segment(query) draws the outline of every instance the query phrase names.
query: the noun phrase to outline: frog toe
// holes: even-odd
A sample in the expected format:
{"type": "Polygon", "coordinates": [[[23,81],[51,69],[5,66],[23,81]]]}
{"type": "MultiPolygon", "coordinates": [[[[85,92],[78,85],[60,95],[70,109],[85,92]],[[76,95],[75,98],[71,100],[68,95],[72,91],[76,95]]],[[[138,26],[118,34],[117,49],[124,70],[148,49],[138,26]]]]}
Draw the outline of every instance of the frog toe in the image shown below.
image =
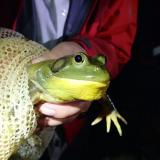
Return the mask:
{"type": "Polygon", "coordinates": [[[101,117],[97,117],[91,124],[92,126],[97,124],[101,121],[102,121],[103,118],[101,117]]]}
{"type": "Polygon", "coordinates": [[[120,125],[118,121],[118,117],[121,121],[122,119],[122,123],[123,121],[126,125],[127,123],[127,121],[115,110],[111,112],[106,118],[106,122],[107,126],[106,125],[107,131],[108,132],[109,132],[111,127],[111,121],[113,121],[114,125],[115,125],[120,136],[122,136],[122,130],[120,125]]]}

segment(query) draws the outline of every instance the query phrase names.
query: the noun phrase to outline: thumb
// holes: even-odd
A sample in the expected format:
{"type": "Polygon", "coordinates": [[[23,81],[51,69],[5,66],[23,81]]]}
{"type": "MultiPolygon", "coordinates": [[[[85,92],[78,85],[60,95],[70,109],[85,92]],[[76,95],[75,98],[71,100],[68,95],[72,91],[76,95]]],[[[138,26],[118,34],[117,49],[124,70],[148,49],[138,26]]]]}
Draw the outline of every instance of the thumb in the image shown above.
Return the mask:
{"type": "Polygon", "coordinates": [[[53,57],[50,52],[47,52],[43,54],[43,55],[33,59],[32,60],[31,62],[34,63],[32,64],[36,63],[47,60],[53,59],[53,57]]]}

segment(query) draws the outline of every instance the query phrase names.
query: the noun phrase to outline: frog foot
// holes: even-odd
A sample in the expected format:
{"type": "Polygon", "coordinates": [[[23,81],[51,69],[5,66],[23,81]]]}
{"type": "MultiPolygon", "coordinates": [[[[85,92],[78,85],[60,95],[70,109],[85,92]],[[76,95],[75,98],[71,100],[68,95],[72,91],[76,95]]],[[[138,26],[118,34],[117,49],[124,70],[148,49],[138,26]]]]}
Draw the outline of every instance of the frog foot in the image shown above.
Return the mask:
{"type": "MultiPolygon", "coordinates": [[[[118,118],[127,125],[127,121],[119,114],[117,110],[113,110],[110,114],[106,116],[106,123],[107,133],[111,132],[110,131],[111,125],[111,121],[113,121],[114,125],[115,125],[120,136],[122,136],[122,130],[120,125],[118,121],[118,118]]],[[[103,118],[102,116],[100,117],[101,116],[98,117],[93,121],[91,125],[94,125],[100,122],[103,118]]]]}
{"type": "Polygon", "coordinates": [[[111,121],[113,121],[114,125],[115,125],[120,136],[122,136],[122,130],[120,125],[118,121],[118,118],[127,125],[127,121],[119,114],[117,110],[113,110],[109,115],[107,115],[106,119],[106,123],[107,133],[111,132],[110,131],[111,125],[111,121]]]}

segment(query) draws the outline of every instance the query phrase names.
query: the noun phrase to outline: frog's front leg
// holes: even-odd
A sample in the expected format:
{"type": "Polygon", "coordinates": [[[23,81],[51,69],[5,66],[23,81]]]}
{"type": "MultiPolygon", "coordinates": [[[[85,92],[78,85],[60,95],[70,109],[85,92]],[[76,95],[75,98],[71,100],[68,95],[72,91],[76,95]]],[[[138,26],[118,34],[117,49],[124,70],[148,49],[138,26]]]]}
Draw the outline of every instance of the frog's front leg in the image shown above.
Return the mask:
{"type": "Polygon", "coordinates": [[[111,124],[112,120],[114,124],[115,125],[120,136],[122,136],[122,130],[120,125],[118,121],[118,119],[122,120],[122,123],[123,121],[126,125],[127,123],[127,122],[119,113],[115,107],[109,96],[107,94],[107,97],[102,99],[101,103],[102,105],[102,111],[98,117],[92,122],[92,125],[94,125],[98,123],[105,117],[106,117],[106,126],[107,132],[110,132],[111,124]]]}
{"type": "Polygon", "coordinates": [[[48,102],[52,102],[53,101],[53,97],[49,96],[46,92],[45,94],[45,90],[43,88],[39,89],[36,85],[36,83],[34,83],[31,81],[30,80],[28,84],[29,86],[29,94],[33,105],[35,105],[41,102],[45,102],[47,99],[48,102]]]}
{"type": "Polygon", "coordinates": [[[29,89],[29,93],[31,100],[31,101],[33,104],[33,105],[37,104],[40,100],[41,95],[39,91],[39,90],[32,81],[29,81],[28,83],[29,89]]]}

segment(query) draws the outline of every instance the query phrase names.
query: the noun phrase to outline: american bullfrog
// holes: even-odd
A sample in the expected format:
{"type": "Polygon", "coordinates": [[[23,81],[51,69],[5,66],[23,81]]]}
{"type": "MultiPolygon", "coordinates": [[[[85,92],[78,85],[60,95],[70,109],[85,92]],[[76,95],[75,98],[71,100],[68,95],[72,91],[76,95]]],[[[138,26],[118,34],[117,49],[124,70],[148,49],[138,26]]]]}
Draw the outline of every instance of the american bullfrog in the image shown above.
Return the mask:
{"type": "Polygon", "coordinates": [[[96,118],[92,125],[96,124],[103,119],[104,115],[106,116],[107,131],[109,132],[111,123],[111,119],[113,121],[120,135],[122,135],[121,127],[118,122],[117,118],[119,118],[125,123],[126,123],[125,119],[119,114],[106,93],[110,83],[110,75],[105,67],[105,57],[100,55],[95,57],[89,57],[83,53],[80,52],[69,56],[66,56],[56,60],[50,60],[37,63],[32,65],[28,68],[28,72],[30,83],[30,94],[32,98],[32,103],[36,103],[40,101],[44,101],[56,103],[64,103],[79,100],[91,101],[96,100],[101,100],[103,106],[103,110],[99,117],[96,118]],[[109,107],[111,111],[109,115],[105,115],[109,107]]]}

